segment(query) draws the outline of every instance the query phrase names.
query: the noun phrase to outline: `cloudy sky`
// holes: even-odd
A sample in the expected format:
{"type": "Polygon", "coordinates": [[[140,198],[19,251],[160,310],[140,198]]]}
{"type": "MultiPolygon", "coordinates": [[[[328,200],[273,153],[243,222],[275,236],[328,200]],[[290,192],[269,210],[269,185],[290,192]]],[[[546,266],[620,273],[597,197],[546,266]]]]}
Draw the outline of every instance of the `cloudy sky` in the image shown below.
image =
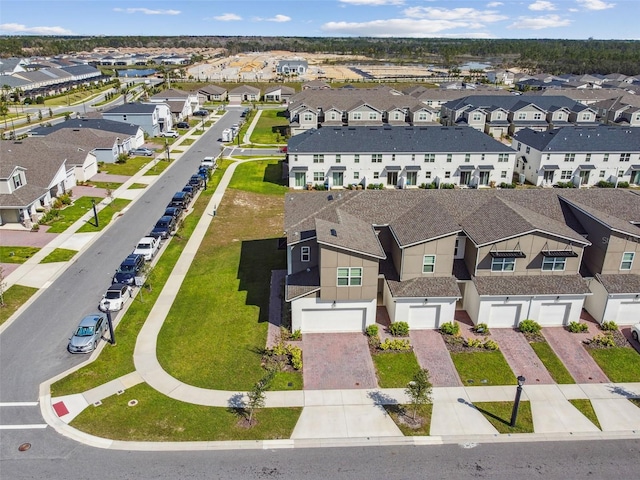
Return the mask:
{"type": "Polygon", "coordinates": [[[2,0],[0,20],[0,35],[198,35],[333,36],[512,38],[627,39],[640,39],[640,0],[466,0],[224,0],[129,0],[125,2],[117,0],[2,0]]]}

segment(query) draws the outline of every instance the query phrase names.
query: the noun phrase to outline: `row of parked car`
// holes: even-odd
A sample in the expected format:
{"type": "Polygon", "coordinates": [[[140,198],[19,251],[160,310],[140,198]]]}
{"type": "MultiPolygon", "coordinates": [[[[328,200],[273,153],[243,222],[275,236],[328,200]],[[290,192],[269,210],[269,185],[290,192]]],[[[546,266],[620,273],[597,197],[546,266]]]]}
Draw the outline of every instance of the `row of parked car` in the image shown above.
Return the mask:
{"type": "Polygon", "coordinates": [[[121,263],[112,278],[112,283],[105,292],[98,306],[100,312],[91,314],[84,317],[70,339],[67,349],[71,353],[90,353],[96,349],[99,342],[108,328],[107,312],[120,311],[128,300],[133,297],[133,288],[136,284],[136,278],[143,277],[145,264],[151,262],[161,247],[161,241],[166,239],[177,230],[179,220],[198,191],[206,186],[206,182],[215,162],[210,163],[203,161],[196,174],[192,175],[182,191],[175,193],[163,214],[155,224],[150,233],[139,241],[133,251],[121,263]]]}

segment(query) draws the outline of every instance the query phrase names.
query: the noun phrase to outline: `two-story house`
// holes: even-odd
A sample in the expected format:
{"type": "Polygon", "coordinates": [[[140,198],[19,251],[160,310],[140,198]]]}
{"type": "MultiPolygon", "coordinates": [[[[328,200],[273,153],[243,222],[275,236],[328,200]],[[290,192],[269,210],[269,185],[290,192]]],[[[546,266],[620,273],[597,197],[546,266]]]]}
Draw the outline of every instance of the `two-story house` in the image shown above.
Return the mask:
{"type": "Polygon", "coordinates": [[[172,129],[173,121],[171,110],[168,104],[164,103],[128,103],[111,108],[103,113],[103,118],[105,119],[139,126],[148,135],[152,137],[158,136],[162,132],[172,129]]]}
{"type": "Polygon", "coordinates": [[[195,111],[200,110],[200,100],[198,92],[191,92],[175,89],[167,89],[150,97],[148,102],[168,105],[171,112],[173,122],[181,121],[191,115],[195,111]]]}
{"type": "Polygon", "coordinates": [[[382,127],[326,127],[316,130],[308,130],[288,140],[289,184],[291,188],[304,189],[310,184],[325,184],[330,188],[341,188],[360,185],[365,188],[371,184],[382,184],[387,188],[416,188],[422,184],[451,184],[468,187],[483,187],[512,181],[515,152],[507,146],[476,130],[462,127],[405,127],[386,126],[382,127]]]}
{"type": "Polygon", "coordinates": [[[577,186],[592,186],[601,181],[615,183],[625,181],[636,185],[640,185],[640,130],[627,127],[612,127],[608,126],[588,127],[571,126],[542,132],[526,129],[514,134],[511,147],[517,151],[515,172],[524,175],[527,181],[538,186],[552,186],[560,182],[572,182],[577,186]]]}

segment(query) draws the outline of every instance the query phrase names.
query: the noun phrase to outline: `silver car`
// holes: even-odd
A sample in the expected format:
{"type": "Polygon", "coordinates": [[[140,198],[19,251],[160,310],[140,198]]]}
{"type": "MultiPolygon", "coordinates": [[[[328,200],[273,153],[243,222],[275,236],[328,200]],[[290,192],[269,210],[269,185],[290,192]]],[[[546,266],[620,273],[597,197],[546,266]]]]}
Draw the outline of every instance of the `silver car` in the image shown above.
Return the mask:
{"type": "Polygon", "coordinates": [[[70,353],[89,353],[95,350],[99,342],[107,328],[107,320],[105,314],[101,313],[94,313],[83,318],[70,340],[67,348],[70,353]]]}

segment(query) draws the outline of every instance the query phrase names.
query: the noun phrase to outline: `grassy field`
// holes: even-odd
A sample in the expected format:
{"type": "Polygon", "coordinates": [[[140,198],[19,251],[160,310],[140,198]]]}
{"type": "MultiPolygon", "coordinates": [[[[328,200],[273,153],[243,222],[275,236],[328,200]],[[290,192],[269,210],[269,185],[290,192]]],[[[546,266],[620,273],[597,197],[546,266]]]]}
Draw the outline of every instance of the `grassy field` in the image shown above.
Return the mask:
{"type": "Polygon", "coordinates": [[[277,144],[286,142],[285,133],[289,123],[284,114],[285,110],[270,110],[262,110],[260,117],[251,135],[250,142],[258,144],[277,144]]]}
{"type": "Polygon", "coordinates": [[[163,396],[145,384],[140,384],[119,395],[114,395],[103,400],[101,406],[97,407],[90,406],[71,422],[71,426],[93,435],[117,440],[136,441],[215,441],[284,439],[290,437],[301,412],[302,408],[269,408],[256,411],[254,424],[250,429],[240,424],[241,416],[236,410],[222,407],[209,407],[185,403],[163,396]],[[129,400],[137,400],[137,406],[128,406],[129,400]]]}
{"type": "Polygon", "coordinates": [[[0,263],[12,263],[21,264],[25,262],[41,249],[36,247],[18,246],[0,246],[0,263]]]}
{"type": "Polygon", "coordinates": [[[79,251],[73,250],[60,248],[56,248],[56,249],[46,256],[40,263],[47,263],[64,262],[68,261],[76,255],[79,251]]]}
{"type": "Polygon", "coordinates": [[[588,351],[604,372],[607,377],[614,383],[640,382],[640,354],[631,347],[610,347],[612,348],[595,349],[589,348],[588,351]]]}
{"type": "Polygon", "coordinates": [[[80,233],[95,232],[100,231],[106,227],[119,213],[122,209],[126,207],[131,201],[127,199],[117,198],[111,201],[111,203],[98,212],[98,226],[95,225],[95,219],[92,217],[89,221],[79,228],[77,232],[80,233]]]}
{"type": "Polygon", "coordinates": [[[515,433],[534,433],[532,414],[529,401],[521,401],[519,405],[519,409],[516,423],[514,427],[509,426],[513,407],[513,402],[484,402],[474,403],[474,405],[500,433],[504,434],[515,433]]]}
{"type": "Polygon", "coordinates": [[[547,342],[531,342],[530,344],[538,357],[542,362],[554,381],[559,384],[570,384],[575,383],[575,381],[568,371],[547,342]]]}
{"type": "Polygon", "coordinates": [[[153,161],[153,157],[139,156],[137,157],[131,157],[127,159],[125,163],[103,164],[100,168],[101,173],[106,173],[115,175],[132,176],[149,163],[153,161]]]}
{"type": "MultiPolygon", "coordinates": [[[[230,188],[256,193],[272,195],[283,195],[288,191],[288,187],[283,185],[282,172],[282,164],[275,160],[261,160],[259,161],[247,162],[238,167],[230,183],[230,188]]],[[[284,201],[281,197],[280,202],[284,201]]]]}
{"type": "Polygon", "coordinates": [[[372,356],[373,361],[376,368],[378,379],[379,388],[405,388],[411,380],[420,367],[413,352],[395,352],[393,353],[379,353],[372,356]]]}
{"type": "Polygon", "coordinates": [[[452,360],[464,385],[471,386],[494,385],[513,385],[517,384],[516,378],[500,351],[479,351],[477,352],[471,352],[451,353],[452,360]]]}
{"type": "Polygon", "coordinates": [[[3,298],[5,306],[0,307],[0,325],[10,318],[16,311],[38,291],[38,289],[19,285],[13,285],[4,292],[3,298]]]}

